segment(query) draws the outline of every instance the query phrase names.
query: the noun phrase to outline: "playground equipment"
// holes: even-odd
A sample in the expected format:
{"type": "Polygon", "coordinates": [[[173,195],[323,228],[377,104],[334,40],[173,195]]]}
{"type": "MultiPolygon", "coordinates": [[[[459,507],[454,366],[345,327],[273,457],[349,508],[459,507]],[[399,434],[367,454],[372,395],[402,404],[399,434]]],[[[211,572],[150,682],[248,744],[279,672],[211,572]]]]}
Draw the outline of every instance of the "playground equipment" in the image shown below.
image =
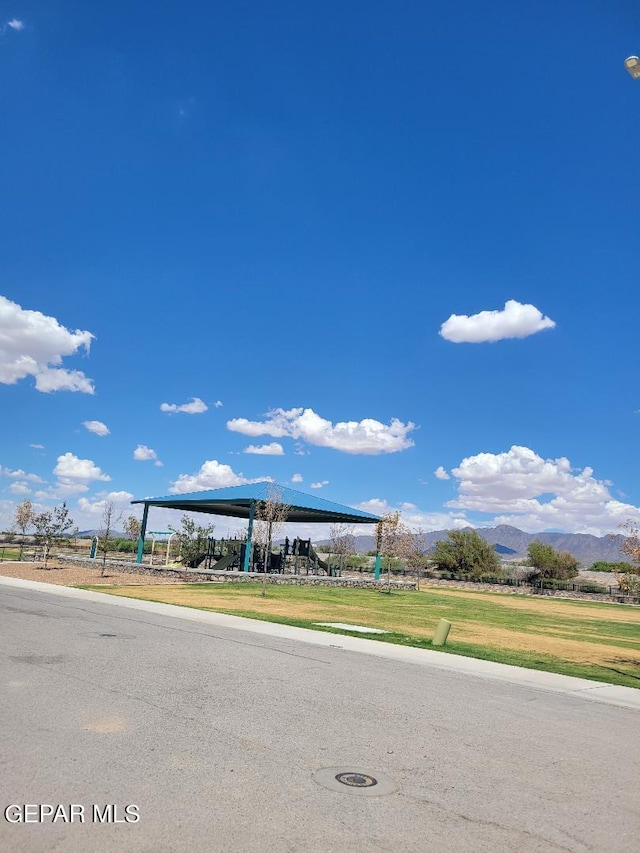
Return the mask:
{"type": "Polygon", "coordinates": [[[153,566],[153,559],[156,541],[156,536],[168,536],[165,560],[165,565],[168,565],[169,561],[171,541],[173,536],[177,535],[175,531],[169,531],[148,531],[147,533],[152,536],[152,546],[149,560],[149,564],[153,566]]]}
{"type": "MultiPolygon", "coordinates": [[[[250,571],[259,573],[316,574],[323,572],[330,576],[337,576],[341,573],[338,565],[331,565],[320,558],[311,543],[310,539],[305,540],[297,537],[292,541],[287,537],[277,551],[266,554],[266,546],[254,544],[252,550],[250,571]]],[[[245,565],[246,541],[238,539],[216,539],[212,537],[208,539],[206,552],[198,563],[205,569],[219,571],[230,570],[241,571],[245,565]]]]}

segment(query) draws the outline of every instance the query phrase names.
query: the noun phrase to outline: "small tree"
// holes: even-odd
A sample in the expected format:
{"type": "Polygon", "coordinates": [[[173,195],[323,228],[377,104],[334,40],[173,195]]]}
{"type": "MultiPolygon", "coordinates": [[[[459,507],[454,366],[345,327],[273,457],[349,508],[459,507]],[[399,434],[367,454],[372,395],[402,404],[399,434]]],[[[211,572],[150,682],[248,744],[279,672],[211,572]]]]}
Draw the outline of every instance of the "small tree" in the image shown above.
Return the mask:
{"type": "Polygon", "coordinates": [[[44,567],[46,570],[50,548],[66,533],[73,528],[74,523],[70,515],[66,501],[50,510],[34,515],[32,523],[35,530],[36,542],[43,550],[44,567]]]}
{"type": "Polygon", "coordinates": [[[261,594],[263,598],[266,594],[266,578],[273,540],[281,533],[291,510],[291,506],[283,502],[282,490],[274,484],[270,484],[267,489],[266,500],[256,502],[252,535],[252,541],[262,549],[264,557],[263,573],[261,594]]]}
{"type": "Polygon", "coordinates": [[[421,528],[413,531],[407,530],[406,536],[405,557],[407,567],[416,573],[417,583],[417,589],[420,590],[421,569],[426,568],[427,560],[426,554],[427,546],[426,532],[421,528]]]}
{"type": "Polygon", "coordinates": [[[551,579],[568,580],[578,575],[579,561],[568,552],[559,552],[551,546],[539,540],[535,540],[528,545],[528,564],[533,567],[534,571],[530,572],[529,579],[534,580],[551,579]]]}
{"type": "Polygon", "coordinates": [[[383,516],[377,527],[377,543],[380,554],[386,559],[387,579],[387,593],[391,594],[391,569],[394,562],[406,560],[407,552],[409,545],[409,529],[400,521],[400,511],[394,511],[383,516]]]}
{"type": "Polygon", "coordinates": [[[216,525],[212,524],[206,526],[198,525],[189,515],[185,514],[181,517],[181,530],[169,527],[172,532],[176,533],[180,544],[180,552],[183,565],[194,568],[198,566],[207,551],[208,539],[212,534],[216,525]]]}
{"type": "MultiPolygon", "coordinates": [[[[129,515],[124,522],[123,527],[127,539],[136,544],[139,540],[142,526],[140,520],[134,515],[129,515]]],[[[133,552],[135,549],[135,544],[131,545],[127,544],[125,547],[128,552],[130,547],[133,552]]]]}
{"type": "Polygon", "coordinates": [[[123,525],[124,531],[128,539],[135,541],[139,540],[141,529],[141,521],[134,515],[128,516],[123,525]]]}
{"type": "Polygon", "coordinates": [[[485,541],[475,530],[448,530],[447,539],[436,542],[434,558],[439,567],[446,569],[454,575],[469,575],[475,579],[479,579],[482,575],[489,574],[497,575],[501,573],[500,560],[492,545],[485,541]]]}
{"type": "Polygon", "coordinates": [[[14,518],[14,524],[20,532],[21,536],[19,556],[19,560],[22,560],[25,541],[25,536],[28,529],[33,526],[34,519],[35,515],[32,504],[30,500],[25,500],[16,507],[14,518]]]}
{"type": "Polygon", "coordinates": [[[620,526],[626,533],[626,537],[620,548],[621,551],[632,560],[635,565],[629,567],[628,571],[619,571],[616,576],[619,587],[621,591],[629,594],[640,594],[640,531],[637,523],[630,520],[620,526]]]}
{"type": "Polygon", "coordinates": [[[352,525],[342,523],[331,525],[329,533],[330,537],[330,554],[337,556],[339,563],[339,568],[341,572],[344,568],[345,562],[347,556],[355,552],[355,538],[352,525]]]}
{"type": "Polygon", "coordinates": [[[112,549],[113,542],[111,536],[115,526],[122,520],[122,513],[117,511],[113,501],[106,501],[101,518],[102,526],[99,534],[98,549],[102,554],[102,563],[101,576],[104,576],[106,567],[106,560],[108,552],[112,549]]]}

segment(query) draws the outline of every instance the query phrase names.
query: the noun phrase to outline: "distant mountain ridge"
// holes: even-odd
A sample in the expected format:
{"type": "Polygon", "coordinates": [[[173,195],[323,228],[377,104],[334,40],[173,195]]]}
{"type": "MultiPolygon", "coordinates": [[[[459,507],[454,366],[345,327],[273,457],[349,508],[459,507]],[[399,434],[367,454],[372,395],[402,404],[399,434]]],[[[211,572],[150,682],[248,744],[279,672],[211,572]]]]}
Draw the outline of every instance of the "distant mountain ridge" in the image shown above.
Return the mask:
{"type": "MultiPolygon", "coordinates": [[[[477,533],[488,542],[493,545],[500,554],[508,558],[525,557],[529,543],[537,539],[548,544],[560,551],[568,551],[586,567],[599,560],[613,562],[629,559],[621,552],[620,548],[626,537],[618,534],[599,537],[589,534],[574,534],[546,532],[531,534],[510,525],[499,525],[495,527],[476,528],[477,533]]],[[[355,536],[357,553],[363,553],[375,548],[375,536],[355,536]]],[[[436,542],[447,538],[449,530],[438,530],[425,533],[427,548],[430,552],[434,547],[436,542]]],[[[318,544],[330,544],[326,541],[318,544]]]]}

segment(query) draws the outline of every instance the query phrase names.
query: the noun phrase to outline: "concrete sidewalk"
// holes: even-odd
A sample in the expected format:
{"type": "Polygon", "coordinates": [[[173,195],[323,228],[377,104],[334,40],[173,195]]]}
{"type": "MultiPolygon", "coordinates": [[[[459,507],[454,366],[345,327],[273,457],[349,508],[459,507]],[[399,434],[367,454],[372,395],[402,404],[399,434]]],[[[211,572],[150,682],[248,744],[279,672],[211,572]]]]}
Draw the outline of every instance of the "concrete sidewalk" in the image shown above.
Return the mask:
{"type": "Polygon", "coordinates": [[[173,605],[128,598],[34,581],[29,581],[0,576],[0,584],[10,587],[33,590],[59,596],[177,618],[192,622],[241,630],[256,634],[293,640],[316,646],[336,648],[485,679],[504,682],[535,690],[557,693],[582,699],[640,711],[640,690],[584,679],[487,661],[441,652],[408,647],[346,635],[294,627],[286,625],[173,605]]]}

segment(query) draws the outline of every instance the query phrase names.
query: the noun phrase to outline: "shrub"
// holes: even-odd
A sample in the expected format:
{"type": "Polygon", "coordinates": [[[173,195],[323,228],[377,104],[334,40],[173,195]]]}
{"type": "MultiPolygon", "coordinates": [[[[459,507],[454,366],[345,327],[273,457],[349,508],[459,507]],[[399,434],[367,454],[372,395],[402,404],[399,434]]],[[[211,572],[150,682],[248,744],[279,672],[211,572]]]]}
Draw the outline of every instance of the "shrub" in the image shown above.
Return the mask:
{"type": "Polygon", "coordinates": [[[634,572],[635,570],[634,566],[627,562],[622,561],[616,562],[597,561],[592,564],[589,570],[597,572],[634,572]]]}
{"type": "Polygon", "coordinates": [[[528,547],[529,565],[534,569],[529,575],[529,580],[544,579],[551,579],[568,580],[578,575],[579,561],[568,552],[559,552],[551,546],[538,540],[534,540],[528,547]]]}
{"type": "Polygon", "coordinates": [[[492,545],[487,542],[474,530],[452,530],[447,533],[448,538],[437,542],[435,547],[434,558],[439,567],[451,572],[454,577],[465,576],[473,580],[478,579],[482,574],[490,573],[496,575],[501,575],[501,567],[499,558],[492,545]]]}

